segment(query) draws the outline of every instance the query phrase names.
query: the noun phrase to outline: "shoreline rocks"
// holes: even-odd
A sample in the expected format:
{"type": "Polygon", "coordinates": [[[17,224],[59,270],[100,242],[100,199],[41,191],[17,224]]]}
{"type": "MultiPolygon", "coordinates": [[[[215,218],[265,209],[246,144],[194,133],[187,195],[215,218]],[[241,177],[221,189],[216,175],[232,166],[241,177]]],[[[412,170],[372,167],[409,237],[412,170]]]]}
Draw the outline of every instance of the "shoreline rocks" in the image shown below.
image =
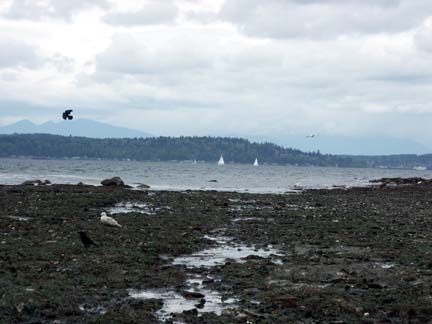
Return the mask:
{"type": "Polygon", "coordinates": [[[432,179],[425,179],[420,177],[416,177],[406,178],[397,177],[395,178],[384,178],[371,180],[368,182],[372,183],[376,183],[379,184],[383,187],[389,186],[387,187],[406,185],[416,185],[428,183],[432,183],[432,179]]]}
{"type": "Polygon", "coordinates": [[[27,186],[38,186],[49,185],[52,183],[48,180],[42,181],[38,179],[36,180],[29,180],[25,181],[20,185],[27,186]]]}
{"type": "Polygon", "coordinates": [[[173,311],[173,321],[189,323],[236,323],[255,322],[278,323],[427,323],[432,315],[430,298],[432,255],[428,252],[432,246],[431,183],[416,179],[411,185],[401,185],[391,189],[375,187],[340,190],[310,190],[295,194],[260,194],[208,191],[155,191],[151,193],[117,187],[62,185],[40,186],[0,186],[0,283],[2,298],[0,302],[0,323],[50,323],[59,320],[70,323],[158,323],[158,315],[163,308],[163,298],[136,300],[130,298],[130,291],[155,290],[173,292],[195,307],[182,313],[173,311]],[[99,213],[121,202],[143,203],[158,209],[158,215],[127,214],[119,216],[124,227],[121,233],[101,225],[98,220],[99,213]],[[200,252],[223,248],[218,242],[228,238],[233,250],[229,260],[213,267],[187,267],[181,264],[173,264],[173,260],[193,255],[199,257],[209,255],[200,252]],[[214,312],[202,312],[203,308],[211,309],[213,291],[221,294],[220,302],[230,305],[233,297],[237,308],[214,312]],[[274,259],[251,257],[248,251],[256,248],[266,250],[277,249],[284,255],[274,259]],[[77,234],[78,230],[86,231],[100,246],[86,250],[77,234]],[[240,252],[244,257],[235,259],[240,252]]]}
{"type": "Polygon", "coordinates": [[[125,183],[124,182],[120,177],[116,176],[116,177],[111,178],[101,181],[102,186],[109,187],[125,187],[125,183]]]}
{"type": "Polygon", "coordinates": [[[142,190],[150,189],[151,187],[148,185],[140,183],[141,184],[138,184],[136,188],[142,190]]]}

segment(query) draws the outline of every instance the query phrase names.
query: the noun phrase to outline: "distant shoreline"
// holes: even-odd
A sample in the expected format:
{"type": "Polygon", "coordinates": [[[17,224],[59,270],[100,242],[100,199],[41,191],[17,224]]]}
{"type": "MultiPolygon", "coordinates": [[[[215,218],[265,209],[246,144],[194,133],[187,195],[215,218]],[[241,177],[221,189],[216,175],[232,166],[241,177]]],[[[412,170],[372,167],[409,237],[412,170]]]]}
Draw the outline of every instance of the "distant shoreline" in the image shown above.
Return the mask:
{"type": "MultiPolygon", "coordinates": [[[[59,161],[92,161],[125,162],[162,163],[192,164],[194,160],[144,160],[128,159],[104,158],[82,157],[56,157],[34,156],[0,156],[0,160],[24,160],[59,161]]],[[[356,169],[366,169],[399,170],[424,171],[431,171],[432,169],[418,170],[414,168],[404,167],[388,167],[348,166],[344,167],[338,166],[325,166],[307,165],[283,164],[274,163],[270,164],[264,162],[259,165],[262,166],[292,167],[305,168],[314,168],[318,167],[323,168],[333,168],[356,169]]],[[[239,162],[225,162],[225,165],[238,165],[251,166],[251,163],[239,162]]],[[[199,160],[195,160],[197,164],[217,165],[217,161],[215,162],[199,160]]]]}
{"type": "Polygon", "coordinates": [[[224,137],[167,137],[145,138],[108,138],[104,139],[43,134],[16,134],[12,135],[0,135],[0,157],[18,157],[23,156],[35,158],[83,159],[157,161],[198,161],[217,162],[222,154],[226,163],[237,163],[252,164],[257,158],[260,164],[267,164],[309,166],[357,167],[409,169],[417,168],[424,169],[432,169],[432,154],[418,155],[358,156],[323,154],[318,151],[306,152],[296,149],[284,147],[270,143],[259,143],[251,142],[245,139],[224,137]]]}

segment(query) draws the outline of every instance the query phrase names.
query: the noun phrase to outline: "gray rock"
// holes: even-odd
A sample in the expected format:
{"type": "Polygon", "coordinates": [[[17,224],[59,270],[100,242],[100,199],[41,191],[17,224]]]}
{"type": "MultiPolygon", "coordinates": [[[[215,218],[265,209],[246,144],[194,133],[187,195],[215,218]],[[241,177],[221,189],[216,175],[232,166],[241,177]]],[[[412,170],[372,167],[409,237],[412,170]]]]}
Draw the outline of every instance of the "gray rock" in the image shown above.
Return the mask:
{"type": "Polygon", "coordinates": [[[103,180],[101,183],[103,186],[114,187],[124,187],[125,185],[123,181],[120,177],[114,177],[112,178],[103,180]]]}
{"type": "Polygon", "coordinates": [[[143,184],[138,184],[137,187],[137,189],[148,189],[151,187],[149,185],[143,184]]]}
{"type": "Polygon", "coordinates": [[[205,295],[199,292],[191,291],[185,291],[181,294],[187,299],[202,299],[206,296],[205,295]]]}
{"type": "Polygon", "coordinates": [[[21,184],[23,185],[28,186],[34,186],[43,185],[43,182],[40,180],[27,180],[29,181],[25,181],[21,184]]]}

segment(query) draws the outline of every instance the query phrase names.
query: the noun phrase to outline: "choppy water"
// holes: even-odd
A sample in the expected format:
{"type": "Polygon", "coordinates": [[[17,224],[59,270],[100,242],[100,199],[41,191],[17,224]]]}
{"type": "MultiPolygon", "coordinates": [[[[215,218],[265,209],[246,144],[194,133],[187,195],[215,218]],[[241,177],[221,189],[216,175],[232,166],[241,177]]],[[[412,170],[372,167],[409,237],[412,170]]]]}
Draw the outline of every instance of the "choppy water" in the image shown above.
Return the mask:
{"type": "Polygon", "coordinates": [[[235,164],[228,164],[221,166],[209,163],[163,162],[115,161],[79,160],[43,160],[21,159],[0,159],[0,184],[19,184],[26,180],[47,179],[54,183],[67,183],[74,184],[81,182],[88,184],[99,184],[101,180],[118,175],[128,184],[133,185],[139,183],[150,185],[152,189],[161,190],[172,190],[198,189],[213,190],[261,192],[270,192],[279,193],[288,191],[297,187],[308,188],[330,188],[335,185],[358,186],[367,185],[369,180],[384,177],[408,177],[417,176],[427,178],[432,178],[432,171],[401,170],[389,169],[333,168],[285,166],[264,165],[256,167],[251,165],[235,164]]]}

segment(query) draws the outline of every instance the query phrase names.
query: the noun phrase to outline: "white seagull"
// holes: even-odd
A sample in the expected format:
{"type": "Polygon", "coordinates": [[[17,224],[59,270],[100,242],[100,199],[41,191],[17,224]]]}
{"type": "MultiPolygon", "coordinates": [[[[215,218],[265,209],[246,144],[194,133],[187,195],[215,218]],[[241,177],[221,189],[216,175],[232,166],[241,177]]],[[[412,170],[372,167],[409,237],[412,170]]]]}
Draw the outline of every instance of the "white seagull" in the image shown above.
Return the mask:
{"type": "Polygon", "coordinates": [[[108,216],[106,216],[108,215],[104,212],[101,213],[101,217],[100,219],[102,223],[109,226],[122,227],[116,220],[108,216]]]}

